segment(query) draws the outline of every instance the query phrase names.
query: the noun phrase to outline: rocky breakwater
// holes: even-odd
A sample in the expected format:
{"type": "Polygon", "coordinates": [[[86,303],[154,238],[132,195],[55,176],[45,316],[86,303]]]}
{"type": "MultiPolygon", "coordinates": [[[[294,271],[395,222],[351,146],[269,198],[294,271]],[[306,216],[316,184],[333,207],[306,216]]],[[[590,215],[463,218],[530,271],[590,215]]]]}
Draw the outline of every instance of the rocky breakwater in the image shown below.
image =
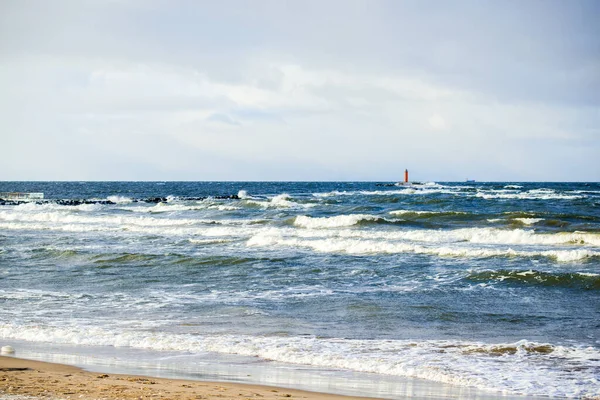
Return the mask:
{"type": "MultiPolygon", "coordinates": [[[[77,206],[85,204],[90,204],[113,205],[118,203],[105,199],[48,199],[33,201],[27,201],[4,199],[0,198],[0,205],[18,205],[27,203],[42,204],[54,204],[68,206],[77,206]]],[[[201,201],[209,198],[223,200],[238,200],[240,199],[238,195],[218,195],[216,196],[192,197],[177,197],[176,200],[183,201],[201,201]]],[[[165,203],[170,200],[166,197],[149,197],[147,198],[132,199],[131,201],[135,203],[137,202],[152,203],[156,204],[161,203],[165,203]]]]}

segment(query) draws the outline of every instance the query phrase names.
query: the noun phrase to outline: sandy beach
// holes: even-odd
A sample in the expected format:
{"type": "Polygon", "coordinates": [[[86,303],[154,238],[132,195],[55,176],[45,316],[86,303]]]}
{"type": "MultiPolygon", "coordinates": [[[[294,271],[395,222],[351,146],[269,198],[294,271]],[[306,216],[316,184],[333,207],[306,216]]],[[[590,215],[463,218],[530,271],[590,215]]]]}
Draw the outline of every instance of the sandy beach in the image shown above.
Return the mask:
{"type": "Polygon", "coordinates": [[[266,400],[283,398],[315,400],[339,400],[366,399],[359,397],[343,396],[265,386],[157,378],[129,375],[96,373],[85,371],[79,368],[65,365],[0,356],[0,398],[10,398],[18,396],[27,396],[46,399],[81,399],[85,400],[108,399],[221,399],[262,399],[266,400]]]}

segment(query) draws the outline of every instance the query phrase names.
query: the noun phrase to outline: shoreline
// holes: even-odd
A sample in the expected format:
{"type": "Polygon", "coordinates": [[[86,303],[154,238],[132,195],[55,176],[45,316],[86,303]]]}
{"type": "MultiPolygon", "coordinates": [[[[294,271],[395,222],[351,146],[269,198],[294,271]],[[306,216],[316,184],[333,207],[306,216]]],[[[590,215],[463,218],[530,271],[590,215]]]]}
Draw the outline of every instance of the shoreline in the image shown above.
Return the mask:
{"type": "Polygon", "coordinates": [[[19,349],[17,354],[0,354],[0,400],[35,400],[43,398],[53,400],[81,399],[85,400],[176,399],[269,399],[293,398],[311,400],[405,399],[464,399],[491,400],[501,398],[505,400],[546,399],[555,397],[525,395],[451,384],[418,378],[349,372],[341,374],[336,370],[304,368],[300,366],[250,362],[242,363],[216,359],[212,357],[196,364],[193,369],[181,368],[187,363],[175,356],[175,363],[143,364],[149,360],[161,360],[161,354],[147,354],[141,359],[138,350],[122,349],[118,357],[112,354],[112,363],[102,363],[110,353],[100,355],[97,348],[52,346],[41,353],[32,343],[10,341],[5,344],[19,349]],[[18,396],[35,396],[30,399],[18,396]]]}
{"type": "Polygon", "coordinates": [[[93,372],[69,365],[30,360],[9,356],[0,356],[0,398],[18,396],[30,396],[34,398],[55,399],[80,399],[84,400],[101,399],[111,400],[122,399],[179,399],[183,400],[212,399],[230,400],[235,399],[253,399],[274,400],[283,398],[313,400],[366,400],[374,398],[339,395],[269,386],[224,382],[215,382],[181,379],[171,379],[125,374],[110,374],[93,372]]]}
{"type": "MultiPolygon", "coordinates": [[[[18,349],[17,355],[8,355],[12,359],[42,362],[53,365],[70,366],[99,375],[103,374],[169,380],[234,384],[273,388],[283,391],[288,389],[305,392],[336,395],[346,399],[360,398],[397,399],[425,398],[432,399],[467,399],[490,400],[500,397],[506,400],[522,400],[530,397],[499,392],[411,377],[391,376],[330,369],[320,369],[291,364],[283,364],[257,360],[253,358],[214,354],[209,357],[190,359],[181,355],[156,353],[125,348],[120,348],[118,352],[107,352],[105,348],[72,346],[55,344],[50,346],[20,341],[7,341],[6,344],[18,349]]],[[[0,395],[2,386],[0,381],[0,395]]],[[[5,400],[1,395],[0,400],[5,400]]]]}

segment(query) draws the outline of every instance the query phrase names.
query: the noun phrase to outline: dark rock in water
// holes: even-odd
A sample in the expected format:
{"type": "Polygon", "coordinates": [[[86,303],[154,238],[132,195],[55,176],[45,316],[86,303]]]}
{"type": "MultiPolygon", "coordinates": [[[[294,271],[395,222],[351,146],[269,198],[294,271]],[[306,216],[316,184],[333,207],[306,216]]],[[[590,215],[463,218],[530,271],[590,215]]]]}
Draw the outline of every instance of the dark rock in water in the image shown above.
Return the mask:
{"type": "MultiPolygon", "coordinates": [[[[32,203],[32,201],[26,201],[14,200],[0,199],[0,205],[18,205],[23,204],[32,203]]],[[[38,201],[33,202],[36,204],[44,204],[44,202],[38,201]]]]}
{"type": "Polygon", "coordinates": [[[109,200],[99,200],[79,199],[60,199],[51,201],[50,202],[60,205],[72,206],[76,206],[84,204],[95,204],[112,205],[116,204],[116,203],[109,200]]]}
{"type": "MultiPolygon", "coordinates": [[[[46,199],[33,202],[40,205],[54,203],[55,204],[67,206],[78,206],[84,204],[90,204],[113,205],[118,203],[109,200],[89,199],[46,199]]],[[[149,197],[151,198],[139,199],[131,199],[133,203],[141,202],[157,204],[158,203],[164,203],[169,200],[165,197],[149,197]]],[[[10,200],[4,199],[0,199],[0,205],[18,205],[28,203],[32,203],[32,201],[10,200]]],[[[210,197],[214,199],[225,200],[238,200],[240,199],[238,195],[219,195],[210,197]]],[[[209,197],[185,197],[178,199],[185,201],[200,201],[205,200],[209,197]]]]}
{"type": "Polygon", "coordinates": [[[144,202],[149,203],[156,203],[167,202],[167,198],[163,197],[153,197],[151,198],[143,199],[144,202]]]}

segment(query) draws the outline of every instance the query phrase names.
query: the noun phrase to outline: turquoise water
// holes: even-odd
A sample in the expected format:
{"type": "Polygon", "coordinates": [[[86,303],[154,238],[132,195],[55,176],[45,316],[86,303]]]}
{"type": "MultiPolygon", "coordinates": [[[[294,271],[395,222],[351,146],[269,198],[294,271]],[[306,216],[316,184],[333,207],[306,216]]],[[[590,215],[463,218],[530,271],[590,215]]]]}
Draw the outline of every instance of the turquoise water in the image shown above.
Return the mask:
{"type": "MultiPolygon", "coordinates": [[[[600,183],[428,183],[407,187],[365,182],[254,183],[250,182],[0,182],[0,191],[45,192],[45,202],[0,205],[0,338],[37,345],[46,344],[120,349],[159,354],[220,358],[237,355],[299,368],[373,374],[377,377],[411,377],[508,394],[583,397],[600,396],[600,183]]],[[[181,359],[182,370],[194,367],[181,359]]]]}

